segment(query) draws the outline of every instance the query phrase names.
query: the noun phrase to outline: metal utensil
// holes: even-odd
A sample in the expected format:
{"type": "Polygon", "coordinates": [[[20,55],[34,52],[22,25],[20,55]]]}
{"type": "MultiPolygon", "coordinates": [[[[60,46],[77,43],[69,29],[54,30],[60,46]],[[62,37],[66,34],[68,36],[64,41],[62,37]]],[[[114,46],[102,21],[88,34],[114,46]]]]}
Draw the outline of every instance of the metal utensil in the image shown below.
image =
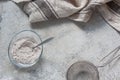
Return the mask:
{"type": "Polygon", "coordinates": [[[34,47],[32,48],[33,50],[37,47],[39,46],[52,40],[54,37],[51,37],[38,44],[34,47]]]}

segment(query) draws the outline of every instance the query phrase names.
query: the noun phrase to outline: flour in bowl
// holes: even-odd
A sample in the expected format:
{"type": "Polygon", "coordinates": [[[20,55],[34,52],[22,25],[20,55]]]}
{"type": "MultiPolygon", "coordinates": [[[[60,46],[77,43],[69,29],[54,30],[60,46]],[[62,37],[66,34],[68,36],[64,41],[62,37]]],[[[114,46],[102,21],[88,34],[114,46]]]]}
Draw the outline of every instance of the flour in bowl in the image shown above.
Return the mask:
{"type": "Polygon", "coordinates": [[[32,47],[36,46],[38,43],[34,38],[30,37],[24,37],[22,38],[21,38],[15,41],[11,49],[11,55],[13,60],[18,63],[25,64],[32,64],[36,62],[37,59],[38,61],[38,59],[41,54],[41,49],[42,48],[38,47],[33,50],[32,47]]]}

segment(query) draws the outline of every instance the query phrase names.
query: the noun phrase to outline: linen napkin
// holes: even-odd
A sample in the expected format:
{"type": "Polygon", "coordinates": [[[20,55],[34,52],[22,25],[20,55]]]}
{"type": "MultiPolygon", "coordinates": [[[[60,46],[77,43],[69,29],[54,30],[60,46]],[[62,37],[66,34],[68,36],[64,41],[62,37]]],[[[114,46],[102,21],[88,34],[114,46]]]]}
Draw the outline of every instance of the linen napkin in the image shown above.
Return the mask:
{"type": "Polygon", "coordinates": [[[17,3],[24,2],[30,1],[32,0],[11,0],[17,3]]]}
{"type": "Polygon", "coordinates": [[[24,10],[26,14],[28,14],[30,22],[32,23],[37,22],[49,20],[62,18],[66,17],[73,20],[83,22],[87,22],[90,18],[94,10],[95,6],[104,4],[112,0],[13,0],[14,2],[19,3],[23,2],[27,2],[24,6],[23,10],[24,10]]]}

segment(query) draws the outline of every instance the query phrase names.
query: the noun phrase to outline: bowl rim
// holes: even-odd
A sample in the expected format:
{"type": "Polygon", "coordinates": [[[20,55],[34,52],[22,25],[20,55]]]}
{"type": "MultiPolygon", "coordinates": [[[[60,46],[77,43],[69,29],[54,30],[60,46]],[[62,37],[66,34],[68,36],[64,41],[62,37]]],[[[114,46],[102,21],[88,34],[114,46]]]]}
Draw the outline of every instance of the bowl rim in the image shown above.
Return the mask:
{"type": "Polygon", "coordinates": [[[12,37],[8,46],[8,56],[11,63],[15,66],[21,68],[28,68],[34,66],[39,60],[43,53],[43,45],[41,45],[41,52],[39,53],[41,53],[39,57],[38,58],[38,59],[35,63],[31,65],[23,66],[19,64],[17,64],[11,59],[10,54],[10,49],[11,45],[14,40],[16,36],[23,32],[31,32],[35,34],[37,37],[38,35],[38,37],[42,43],[42,40],[39,34],[36,32],[32,30],[23,30],[17,33],[12,37]]]}

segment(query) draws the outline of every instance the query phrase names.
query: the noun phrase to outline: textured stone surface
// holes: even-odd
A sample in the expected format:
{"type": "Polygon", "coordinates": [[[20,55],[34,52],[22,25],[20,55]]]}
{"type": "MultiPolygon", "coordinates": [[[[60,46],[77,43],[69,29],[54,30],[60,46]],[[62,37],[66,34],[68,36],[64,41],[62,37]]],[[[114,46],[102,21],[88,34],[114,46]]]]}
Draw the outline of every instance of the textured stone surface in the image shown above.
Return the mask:
{"type": "MultiPolygon", "coordinates": [[[[105,22],[99,15],[98,13],[94,14],[93,18],[86,24],[72,21],[64,19],[46,22],[43,22],[30,25],[28,18],[15,4],[9,1],[7,2],[0,2],[0,5],[2,5],[2,11],[3,9],[2,16],[2,20],[0,23],[1,30],[0,31],[0,80],[66,80],[66,72],[70,65],[77,61],[83,60],[87,60],[91,62],[97,66],[100,65],[100,61],[105,55],[116,47],[119,46],[120,42],[120,37],[118,33],[107,24],[105,22]],[[21,30],[31,30],[35,31],[40,35],[43,40],[49,37],[55,37],[52,41],[46,44],[44,44],[44,51],[39,63],[31,69],[23,70],[16,68],[10,63],[8,56],[8,46],[10,41],[13,36],[21,30]]],[[[112,67],[107,66],[103,68],[99,69],[100,75],[100,80],[120,80],[120,67],[119,69],[120,63],[118,63],[112,67]]]]}

